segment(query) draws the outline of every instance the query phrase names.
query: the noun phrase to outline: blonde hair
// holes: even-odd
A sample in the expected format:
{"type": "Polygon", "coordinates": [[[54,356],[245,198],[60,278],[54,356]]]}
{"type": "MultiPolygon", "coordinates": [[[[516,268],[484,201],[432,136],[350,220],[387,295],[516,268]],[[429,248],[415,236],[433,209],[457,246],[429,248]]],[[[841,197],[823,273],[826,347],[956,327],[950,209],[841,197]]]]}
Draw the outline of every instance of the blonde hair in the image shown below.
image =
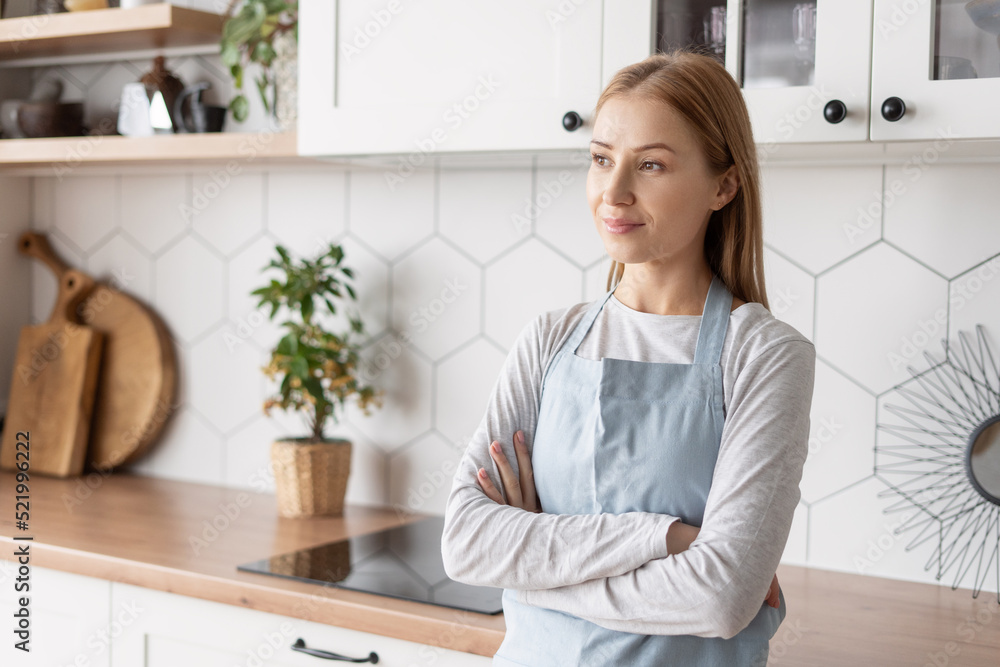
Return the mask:
{"type": "MultiPolygon", "coordinates": [[[[665,53],[658,53],[618,71],[601,94],[594,111],[594,118],[609,98],[634,96],[665,102],[678,112],[688,123],[699,140],[711,171],[720,175],[734,163],[740,184],[733,199],[720,209],[711,213],[705,238],[705,254],[712,271],[719,276],[733,294],[744,301],[759,303],[768,308],[763,269],[763,238],[759,167],[750,119],[739,85],[718,60],[707,54],[680,49],[665,53]]],[[[610,290],[621,280],[625,265],[612,260],[606,290],[610,290]]]]}

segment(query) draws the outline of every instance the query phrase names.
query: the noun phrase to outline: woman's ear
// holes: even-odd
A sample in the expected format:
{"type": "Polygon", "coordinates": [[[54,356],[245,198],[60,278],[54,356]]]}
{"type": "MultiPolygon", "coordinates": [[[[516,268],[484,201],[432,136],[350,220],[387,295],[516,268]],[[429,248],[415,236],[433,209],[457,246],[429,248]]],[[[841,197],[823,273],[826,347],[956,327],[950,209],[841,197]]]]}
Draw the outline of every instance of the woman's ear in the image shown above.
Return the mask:
{"type": "Polygon", "coordinates": [[[717,194],[719,198],[717,210],[721,209],[731,201],[735,196],[739,188],[740,182],[739,176],[734,163],[719,177],[719,186],[717,194]]]}

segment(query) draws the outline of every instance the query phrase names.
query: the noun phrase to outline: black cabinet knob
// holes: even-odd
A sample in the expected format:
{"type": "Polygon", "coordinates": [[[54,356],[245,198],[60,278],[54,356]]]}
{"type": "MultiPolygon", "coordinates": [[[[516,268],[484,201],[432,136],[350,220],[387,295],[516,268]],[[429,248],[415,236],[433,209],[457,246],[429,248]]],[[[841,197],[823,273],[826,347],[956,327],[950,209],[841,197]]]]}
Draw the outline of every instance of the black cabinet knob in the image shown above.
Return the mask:
{"type": "Polygon", "coordinates": [[[574,131],[583,126],[584,122],[582,117],[576,111],[569,111],[563,116],[562,123],[565,130],[570,132],[574,131]]]}
{"type": "Polygon", "coordinates": [[[906,109],[905,105],[902,99],[894,96],[886,99],[883,103],[881,109],[882,117],[886,120],[892,122],[898,121],[904,116],[906,109]]]}
{"type": "Polygon", "coordinates": [[[829,123],[834,124],[840,123],[842,121],[846,118],[847,110],[846,105],[840,100],[835,99],[828,102],[824,107],[823,113],[825,118],[829,123]]]}

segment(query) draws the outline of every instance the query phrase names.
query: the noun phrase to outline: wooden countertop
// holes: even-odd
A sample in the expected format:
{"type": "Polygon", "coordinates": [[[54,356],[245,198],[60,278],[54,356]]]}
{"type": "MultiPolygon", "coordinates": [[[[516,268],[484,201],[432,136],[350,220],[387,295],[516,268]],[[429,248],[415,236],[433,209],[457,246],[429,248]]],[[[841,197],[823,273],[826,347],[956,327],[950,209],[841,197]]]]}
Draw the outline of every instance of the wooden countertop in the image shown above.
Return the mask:
{"type": "MultiPolygon", "coordinates": [[[[13,534],[34,536],[31,564],[428,644],[492,657],[506,632],[502,615],[492,616],[238,571],[238,564],[416,520],[426,515],[398,515],[394,510],[348,506],[342,518],[285,519],[278,516],[273,494],[119,473],[79,478],[57,479],[34,475],[31,481],[29,530],[14,531],[14,473],[0,471],[0,519],[5,546],[0,557],[10,560],[13,534]],[[190,538],[204,536],[205,523],[224,513],[219,505],[236,504],[240,493],[247,494],[237,517],[196,555],[190,538]]],[[[845,665],[914,666],[1000,666],[1000,612],[996,592],[985,588],[976,600],[968,590],[782,564],[777,571],[789,611],[772,642],[769,666],[838,667],[845,665]]]]}
{"type": "Polygon", "coordinates": [[[30,518],[27,532],[14,530],[14,472],[2,471],[0,475],[2,518],[2,558],[12,560],[12,534],[33,536],[30,564],[338,626],[492,657],[504,636],[505,626],[502,614],[487,615],[236,570],[238,564],[411,522],[428,515],[399,513],[394,510],[347,506],[342,517],[294,519],[278,517],[274,494],[120,473],[63,479],[34,475],[30,479],[30,518]],[[206,529],[227,505],[240,511],[214,539],[206,529]],[[205,539],[197,554],[191,538],[205,539]]]}

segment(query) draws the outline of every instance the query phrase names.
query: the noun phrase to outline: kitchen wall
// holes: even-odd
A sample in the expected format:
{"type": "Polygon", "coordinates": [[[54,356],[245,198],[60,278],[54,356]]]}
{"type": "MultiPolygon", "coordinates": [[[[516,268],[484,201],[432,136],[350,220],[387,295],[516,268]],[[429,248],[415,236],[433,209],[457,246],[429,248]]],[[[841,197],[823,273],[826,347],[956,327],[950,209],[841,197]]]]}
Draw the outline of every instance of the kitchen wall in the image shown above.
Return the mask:
{"type": "MultiPolygon", "coordinates": [[[[298,417],[262,414],[261,403],[273,388],[259,370],[279,329],[260,315],[248,293],[270,277],[261,271],[280,242],[298,254],[314,254],[327,242],[343,243],[347,264],[357,271],[362,316],[371,335],[364,354],[372,380],[388,394],[384,408],[366,417],[353,408],[329,434],[351,438],[355,445],[347,502],[442,513],[455,465],[479,422],[499,369],[519,331],[539,312],[598,297],[604,290],[608,262],[584,202],[585,169],[523,166],[418,169],[390,188],[385,167],[268,166],[248,161],[233,174],[220,167],[81,169],[60,177],[44,173],[21,179],[0,178],[1,200],[15,202],[0,231],[14,234],[27,218],[70,263],[117,284],[153,305],[171,329],[181,369],[179,400],[159,444],[131,470],[159,477],[256,489],[261,479],[269,490],[268,451],[273,438],[306,433],[298,417]]],[[[809,456],[801,484],[802,496],[785,553],[784,562],[924,582],[936,582],[930,563],[935,540],[907,549],[915,533],[893,534],[906,511],[888,491],[893,480],[874,473],[876,448],[903,442],[876,425],[887,420],[886,404],[908,405],[893,388],[911,378],[907,368],[927,369],[924,350],[941,357],[940,339],[984,323],[995,351],[1000,349],[1000,228],[994,222],[999,165],[993,161],[949,161],[947,145],[887,162],[816,166],[770,162],[764,166],[767,280],[772,311],[815,342],[818,354],[809,456]]],[[[143,69],[143,62],[56,69],[83,96],[111,90],[143,69]]],[[[37,263],[31,267],[31,322],[49,317],[56,280],[37,263]]],[[[193,57],[167,63],[192,81],[200,71],[226,85],[212,63],[193,57]]],[[[0,271],[25,263],[2,241],[0,271]]],[[[16,296],[3,312],[20,313],[16,296]]],[[[961,584],[971,588],[975,569],[961,584]]],[[[0,341],[12,351],[10,335],[0,341]]]]}
{"type": "Polygon", "coordinates": [[[14,358],[21,327],[29,323],[32,299],[32,286],[28,264],[19,259],[16,241],[17,235],[31,224],[30,177],[0,177],[0,288],[2,292],[0,299],[0,414],[6,414],[9,395],[9,383],[13,372],[14,358]]]}

